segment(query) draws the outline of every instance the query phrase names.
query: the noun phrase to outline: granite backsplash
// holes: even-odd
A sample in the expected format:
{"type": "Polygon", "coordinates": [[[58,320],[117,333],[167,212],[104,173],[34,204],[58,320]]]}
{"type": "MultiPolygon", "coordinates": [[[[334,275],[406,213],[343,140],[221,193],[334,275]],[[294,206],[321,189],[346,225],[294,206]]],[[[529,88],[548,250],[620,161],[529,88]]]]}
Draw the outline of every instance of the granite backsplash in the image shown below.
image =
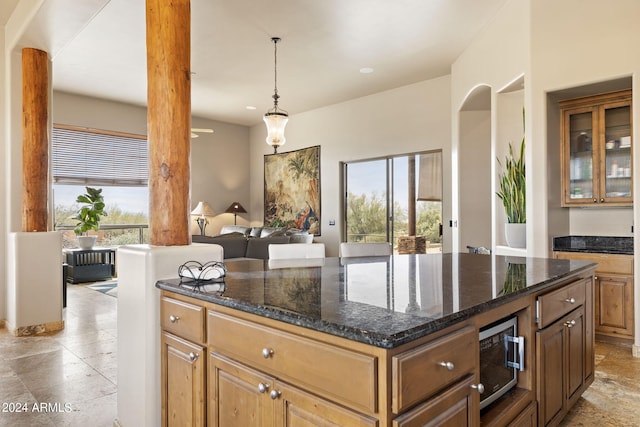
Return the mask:
{"type": "Polygon", "coordinates": [[[633,237],[596,236],[564,236],[553,238],[553,251],[577,252],[600,253],[623,254],[634,255],[634,250],[633,237]]]}

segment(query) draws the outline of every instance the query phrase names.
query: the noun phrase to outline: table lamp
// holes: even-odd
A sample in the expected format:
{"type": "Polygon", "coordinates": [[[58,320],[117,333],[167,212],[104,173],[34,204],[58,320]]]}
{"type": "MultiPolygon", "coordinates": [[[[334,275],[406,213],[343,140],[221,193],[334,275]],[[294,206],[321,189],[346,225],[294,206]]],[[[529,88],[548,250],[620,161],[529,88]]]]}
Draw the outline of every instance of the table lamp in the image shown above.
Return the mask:
{"type": "Polygon", "coordinates": [[[200,233],[203,237],[205,234],[205,229],[208,222],[205,216],[213,216],[216,214],[207,202],[200,201],[196,207],[191,213],[193,215],[200,215],[196,220],[200,230],[200,233]]]}

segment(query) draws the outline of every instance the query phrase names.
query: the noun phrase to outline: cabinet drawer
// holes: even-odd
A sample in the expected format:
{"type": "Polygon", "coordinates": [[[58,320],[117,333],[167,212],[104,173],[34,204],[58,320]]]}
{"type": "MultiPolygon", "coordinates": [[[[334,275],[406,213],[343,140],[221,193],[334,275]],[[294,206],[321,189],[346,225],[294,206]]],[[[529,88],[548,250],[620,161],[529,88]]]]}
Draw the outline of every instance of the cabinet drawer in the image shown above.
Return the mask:
{"type": "Polygon", "coordinates": [[[377,411],[377,357],[352,351],[256,324],[215,312],[209,310],[208,319],[208,341],[209,349],[303,388],[357,409],[373,412],[377,411]]]}
{"type": "Polygon", "coordinates": [[[556,320],[568,313],[577,307],[585,303],[586,291],[586,286],[585,281],[591,279],[584,279],[559,289],[540,296],[537,298],[538,308],[538,328],[545,328],[556,320]]]}
{"type": "Polygon", "coordinates": [[[398,414],[413,405],[427,398],[439,390],[467,375],[474,372],[478,351],[479,334],[474,327],[469,326],[429,343],[403,353],[392,358],[392,409],[394,413],[398,414]]]}
{"type": "Polygon", "coordinates": [[[560,259],[581,260],[594,262],[599,264],[596,269],[597,273],[604,272],[622,274],[633,274],[633,255],[609,254],[588,253],[568,252],[554,252],[554,257],[560,259]]]}
{"type": "Polygon", "coordinates": [[[161,317],[161,326],[163,330],[169,331],[176,335],[186,339],[200,343],[204,343],[205,339],[205,333],[204,320],[206,311],[204,307],[192,304],[168,297],[164,296],[161,299],[160,315],[161,317]]]}

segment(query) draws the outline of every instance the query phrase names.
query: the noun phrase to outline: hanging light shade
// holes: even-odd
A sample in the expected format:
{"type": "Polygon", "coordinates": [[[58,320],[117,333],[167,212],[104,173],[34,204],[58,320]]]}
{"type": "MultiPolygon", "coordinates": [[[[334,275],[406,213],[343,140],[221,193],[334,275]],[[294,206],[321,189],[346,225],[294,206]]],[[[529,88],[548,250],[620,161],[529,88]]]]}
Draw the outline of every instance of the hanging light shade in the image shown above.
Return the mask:
{"type": "Polygon", "coordinates": [[[273,97],[274,103],[273,107],[265,113],[263,118],[266,125],[268,134],[266,140],[267,144],[274,147],[274,153],[277,153],[277,148],[285,144],[286,140],[284,133],[285,127],[288,121],[288,115],[287,111],[283,110],[278,107],[278,99],[281,97],[278,95],[277,84],[277,43],[282,40],[278,37],[272,37],[271,39],[274,44],[274,93],[273,97]]]}

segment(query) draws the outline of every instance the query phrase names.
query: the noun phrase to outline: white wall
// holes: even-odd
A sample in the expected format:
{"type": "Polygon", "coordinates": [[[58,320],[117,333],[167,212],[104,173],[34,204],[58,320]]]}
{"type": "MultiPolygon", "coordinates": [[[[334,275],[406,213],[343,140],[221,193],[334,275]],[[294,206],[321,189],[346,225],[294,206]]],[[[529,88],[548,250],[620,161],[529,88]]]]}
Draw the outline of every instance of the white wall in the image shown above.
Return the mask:
{"type": "Polygon", "coordinates": [[[491,118],[490,109],[485,111],[461,111],[459,116],[461,125],[459,132],[460,137],[459,166],[464,175],[460,177],[459,186],[459,204],[460,210],[458,223],[460,250],[465,252],[467,246],[492,248],[492,209],[491,202],[493,195],[491,188],[491,118]]]}
{"type": "MultiPolygon", "coordinates": [[[[249,196],[249,146],[248,139],[249,131],[248,127],[198,118],[192,118],[192,127],[214,129],[214,134],[202,133],[191,142],[191,204],[193,209],[200,200],[207,201],[218,215],[210,219],[206,229],[206,235],[216,235],[222,225],[233,223],[233,215],[223,213],[232,202],[237,201],[247,207],[249,196]]],[[[53,123],[145,135],[147,134],[147,108],[138,106],[61,92],[54,92],[53,101],[53,123]]],[[[192,232],[198,234],[199,230],[196,224],[192,221],[192,232]]],[[[244,219],[238,215],[238,224],[243,223],[244,219]]]]}
{"type": "MultiPolygon", "coordinates": [[[[636,77],[640,71],[640,58],[637,47],[640,43],[637,21],[640,14],[640,2],[633,0],[610,0],[605,2],[598,0],[536,0],[531,2],[532,37],[531,42],[531,84],[532,138],[540,144],[531,161],[544,166],[548,157],[547,146],[554,147],[546,132],[547,93],[568,88],[629,76],[633,76],[633,141],[638,141],[638,125],[640,121],[640,86],[636,77]]],[[[571,232],[578,234],[593,234],[597,227],[603,227],[608,231],[626,233],[630,219],[637,225],[640,220],[640,212],[637,202],[632,210],[571,210],[571,232]],[[620,230],[610,228],[615,221],[622,224],[620,230]]],[[[635,352],[640,355],[640,275],[635,274],[635,352]]],[[[546,244],[556,224],[536,224],[535,235],[537,249],[546,244]]],[[[545,181],[540,180],[539,185],[533,188],[534,202],[543,211],[547,205],[548,193],[545,181]]],[[[634,200],[640,200],[638,172],[640,168],[640,152],[633,150],[634,185],[634,200]]],[[[640,257],[635,257],[634,270],[640,272],[640,257]]],[[[640,247],[640,239],[634,235],[634,247],[640,247]]],[[[540,249],[533,253],[542,255],[546,253],[540,249]]]]}
{"type": "MultiPolygon", "coordinates": [[[[315,110],[291,116],[286,130],[287,144],[278,151],[284,152],[317,145],[321,145],[321,236],[315,240],[326,243],[327,256],[337,256],[343,222],[339,212],[342,199],[339,162],[438,149],[443,149],[443,194],[444,251],[450,250],[450,231],[447,226],[450,215],[451,182],[449,169],[451,132],[449,108],[451,96],[449,75],[315,110]],[[336,220],[336,226],[329,226],[330,220],[336,220]]],[[[250,133],[250,180],[251,193],[250,208],[252,224],[263,224],[264,154],[272,154],[272,149],[265,144],[266,129],[263,124],[252,126],[250,133]]]]}
{"type": "MultiPolygon", "coordinates": [[[[506,108],[505,102],[499,102],[499,91],[526,74],[529,62],[529,19],[528,0],[514,0],[506,3],[490,24],[457,59],[452,66],[451,80],[452,92],[451,112],[452,120],[452,175],[454,193],[457,194],[461,182],[474,179],[472,171],[465,170],[459,162],[461,156],[460,135],[461,122],[460,111],[470,94],[482,84],[491,87],[491,152],[489,158],[493,163],[487,166],[491,171],[491,195],[496,193],[495,155],[503,156],[504,142],[499,139],[510,133],[504,129],[512,128],[517,125],[521,127],[521,118],[512,124],[506,122],[507,112],[501,111],[498,117],[498,107],[506,108]]],[[[497,220],[504,217],[497,208],[495,203],[489,203],[492,214],[492,228],[501,227],[503,222],[497,220]]],[[[452,210],[454,220],[461,216],[462,207],[454,196],[452,210]]],[[[521,105],[511,117],[521,117],[521,105]]],[[[454,242],[458,241],[458,231],[454,228],[454,242]]],[[[528,189],[530,176],[529,171],[534,168],[527,169],[528,189]]],[[[453,246],[454,251],[466,249],[453,246]]],[[[531,152],[531,147],[527,146],[527,153],[531,152]]],[[[527,163],[531,163],[527,154],[527,163]]]]}

